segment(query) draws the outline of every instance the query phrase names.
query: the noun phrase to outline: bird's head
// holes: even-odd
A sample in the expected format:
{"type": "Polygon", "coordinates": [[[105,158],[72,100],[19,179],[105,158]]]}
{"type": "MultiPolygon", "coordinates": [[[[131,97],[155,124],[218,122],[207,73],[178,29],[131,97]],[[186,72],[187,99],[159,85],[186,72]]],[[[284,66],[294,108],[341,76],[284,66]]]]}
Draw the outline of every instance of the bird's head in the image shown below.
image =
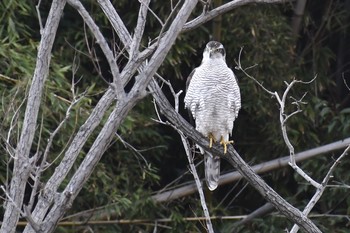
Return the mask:
{"type": "Polygon", "coordinates": [[[220,42],[215,41],[211,41],[209,42],[208,42],[205,49],[203,53],[203,61],[206,61],[210,59],[221,59],[225,60],[226,53],[224,47],[220,42]]]}

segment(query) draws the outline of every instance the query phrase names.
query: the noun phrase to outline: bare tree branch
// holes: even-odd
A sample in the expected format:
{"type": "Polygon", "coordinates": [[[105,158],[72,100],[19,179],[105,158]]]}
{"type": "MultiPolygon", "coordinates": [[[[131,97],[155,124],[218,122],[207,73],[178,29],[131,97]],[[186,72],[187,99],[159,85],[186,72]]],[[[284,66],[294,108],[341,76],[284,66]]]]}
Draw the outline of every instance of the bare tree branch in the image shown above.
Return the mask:
{"type": "Polygon", "coordinates": [[[286,99],[289,92],[295,83],[305,83],[297,80],[293,80],[290,84],[286,83],[287,87],[283,94],[282,98],[281,99],[278,95],[276,91],[275,94],[276,97],[279,102],[280,108],[280,121],[282,132],[283,138],[289,150],[290,154],[290,166],[300,175],[308,182],[314,186],[314,187],[319,188],[320,186],[321,185],[314,180],[308,175],[296,164],[295,159],[295,152],[294,147],[290,141],[287,132],[287,128],[286,122],[290,117],[290,116],[294,115],[299,112],[301,111],[297,110],[297,111],[291,113],[290,115],[286,115],[285,110],[286,99]]]}
{"type": "Polygon", "coordinates": [[[264,3],[268,4],[275,3],[284,3],[293,1],[295,0],[233,0],[214,9],[210,11],[208,11],[187,23],[185,25],[183,29],[183,31],[188,31],[192,30],[206,22],[207,22],[213,19],[218,16],[228,12],[238,7],[252,3],[259,3],[264,4],[264,3]]]}
{"type": "MultiPolygon", "coordinates": [[[[191,153],[190,144],[188,140],[182,132],[174,125],[168,122],[163,122],[160,117],[157,113],[160,123],[167,124],[171,126],[177,131],[181,138],[182,143],[190,166],[190,170],[194,178],[198,193],[199,193],[200,200],[203,211],[206,218],[206,223],[208,232],[210,233],[214,233],[214,232],[208,209],[206,203],[201,181],[196,170],[196,166],[194,164],[193,158],[195,154],[196,153],[191,153]]],[[[178,113],[179,107],[179,95],[183,92],[181,91],[177,92],[176,94],[170,82],[164,82],[167,84],[170,89],[172,94],[173,94],[175,105],[175,112],[178,113]]]]}
{"type": "MultiPolygon", "coordinates": [[[[316,191],[314,195],[305,208],[303,212],[304,216],[308,215],[323,193],[329,180],[331,174],[339,162],[347,153],[350,148],[350,146],[347,147],[343,153],[335,162],[328,172],[323,181],[321,185],[313,179],[308,175],[296,164],[295,153],[294,147],[290,141],[287,132],[287,120],[293,116],[301,111],[300,105],[305,103],[301,101],[305,97],[306,93],[298,100],[291,97],[295,101],[291,103],[297,105],[297,110],[289,114],[286,114],[285,111],[286,100],[290,90],[295,84],[300,83],[305,84],[309,84],[317,78],[315,76],[311,81],[307,82],[300,81],[298,80],[294,80],[290,83],[284,82],[287,86],[281,98],[277,92],[272,92],[267,89],[261,84],[256,79],[249,75],[246,75],[252,79],[268,93],[276,97],[277,100],[280,107],[280,122],[283,138],[289,150],[290,154],[290,160],[289,165],[300,175],[309,183],[315,187],[316,191]]],[[[295,233],[299,230],[299,226],[295,224],[292,229],[290,233],[295,233]]],[[[239,55],[238,69],[242,70],[246,74],[247,74],[241,65],[239,55]]],[[[241,55],[242,50],[241,48],[240,55],[241,55]]]]}
{"type": "Polygon", "coordinates": [[[144,0],[146,1],[141,1],[139,13],[137,23],[137,25],[135,29],[133,38],[130,46],[130,50],[129,55],[131,59],[129,59],[129,62],[134,59],[138,56],[140,44],[144,30],[146,21],[147,12],[149,8],[149,6],[150,0],[144,0]]]}
{"type": "Polygon", "coordinates": [[[51,133],[46,146],[44,153],[42,157],[42,160],[40,164],[41,165],[36,168],[35,169],[35,176],[33,177],[34,183],[33,188],[32,186],[32,191],[28,206],[28,209],[32,209],[36,195],[38,194],[38,188],[41,181],[40,179],[42,174],[46,168],[47,158],[55,137],[67,120],[69,119],[72,108],[85,96],[81,95],[78,99],[74,99],[73,101],[67,109],[65,118],[61,121],[54,131],[51,133]]]}
{"type": "Polygon", "coordinates": [[[71,205],[73,201],[91,174],[113,138],[115,132],[130,110],[136,103],[139,99],[132,98],[128,98],[123,100],[119,100],[116,106],[113,111],[110,115],[107,121],[81,164],[62,193],[58,194],[58,198],[54,203],[41,226],[41,230],[44,232],[52,232],[56,227],[57,223],[62,217],[66,211],[71,205]]]}
{"type": "Polygon", "coordinates": [[[111,24],[115,31],[118,35],[127,50],[129,50],[131,45],[130,40],[131,42],[132,38],[130,34],[126,28],[122,20],[112,4],[109,0],[97,0],[97,1],[111,24]]]}
{"type": "MultiPolygon", "coordinates": [[[[167,53],[170,49],[180,31],[196,4],[196,1],[192,1],[186,0],[167,32],[160,42],[158,47],[154,54],[142,73],[138,77],[137,81],[127,96],[119,96],[116,107],[110,116],[96,140],[80,166],[63,192],[59,194],[55,194],[59,184],[61,183],[73,164],[77,155],[88,137],[94,128],[92,126],[101,121],[91,122],[92,114],[85,124],[81,128],[68,149],[64,158],[54,174],[47,183],[42,195],[33,213],[33,219],[42,223],[45,216],[45,223],[40,224],[40,229],[46,232],[52,232],[58,221],[69,207],[90,175],[93,169],[105,151],[117,128],[130,110],[140,99],[144,97],[145,89],[154,74],[163,61],[167,53]],[[84,127],[88,121],[88,133],[79,138],[79,132],[84,133],[87,131],[84,127]],[[53,204],[48,214],[47,212],[52,203],[53,204]],[[72,147],[77,150],[71,151],[72,147]]],[[[90,22],[91,18],[80,3],[75,0],[68,1],[78,9],[83,18],[87,22],[95,37],[99,38],[99,30],[96,31],[94,21],[90,22]]],[[[29,225],[24,232],[35,232],[29,225]]],[[[100,109],[96,106],[94,110],[96,114],[101,114],[100,109]]],[[[108,107],[110,104],[100,103],[101,107],[108,107]]],[[[106,94],[110,92],[105,93],[106,101],[111,101],[106,94]]],[[[105,55],[112,56],[109,50],[105,55]]],[[[101,111],[103,116],[105,111],[101,111]]]]}
{"type": "MultiPolygon", "coordinates": [[[[24,194],[25,185],[32,167],[29,160],[29,154],[35,133],[37,117],[41,101],[40,102],[45,81],[48,75],[52,48],[58,26],[66,1],[62,0],[53,0],[39,46],[38,53],[38,57],[28,97],[27,104],[20,139],[16,151],[14,162],[13,176],[11,180],[9,195],[18,206],[22,206],[24,194]]],[[[20,213],[13,203],[9,201],[6,203],[5,210],[4,219],[7,219],[3,223],[0,230],[1,233],[11,233],[15,232],[20,213]]]]}
{"type": "MultiPolygon", "coordinates": [[[[112,103],[114,94],[114,92],[112,89],[108,89],[107,91],[99,101],[90,115],[83,125],[80,128],[67,150],[61,162],[56,168],[54,173],[47,182],[40,194],[38,202],[33,212],[33,219],[38,222],[42,222],[48,210],[52,204],[56,195],[58,188],[68,174],[70,170],[73,166],[79,154],[85,143],[88,139],[92,133],[100,123],[105,113],[112,103]]],[[[30,226],[27,226],[24,232],[33,232],[30,226]]]]}
{"type": "Polygon", "coordinates": [[[242,71],[247,77],[251,79],[255,82],[266,92],[276,98],[280,108],[279,116],[281,129],[284,141],[287,146],[289,150],[290,156],[290,166],[301,176],[308,182],[318,189],[322,186],[318,183],[308,175],[296,164],[295,159],[295,151],[293,146],[289,139],[287,131],[287,125],[286,123],[289,118],[300,112],[301,112],[300,107],[301,101],[305,95],[298,101],[294,101],[293,104],[297,105],[297,110],[289,114],[285,113],[286,100],[290,90],[294,85],[298,83],[305,84],[309,84],[315,80],[317,76],[316,76],[311,80],[307,82],[294,79],[291,83],[284,82],[287,86],[281,98],[277,91],[273,92],[264,87],[260,82],[246,72],[246,69],[243,68],[240,61],[241,59],[242,48],[241,47],[237,64],[237,69],[242,71]]]}
{"type": "Polygon", "coordinates": [[[227,154],[222,155],[222,150],[219,146],[215,145],[210,149],[207,141],[204,136],[200,135],[192,126],[176,113],[161,91],[157,83],[153,81],[150,85],[150,89],[152,90],[152,94],[164,114],[172,124],[176,125],[185,135],[195,141],[195,143],[216,155],[218,155],[224,158],[245,177],[248,182],[269,202],[284,215],[289,219],[300,226],[305,232],[321,232],[314,223],[301,212],[287,202],[270,187],[257,175],[254,172],[249,165],[245,163],[243,159],[239,155],[231,145],[228,148],[227,154]]]}
{"type": "MultiPolygon", "coordinates": [[[[350,138],[346,138],[346,139],[339,141],[308,150],[301,152],[295,154],[295,158],[296,162],[298,162],[315,157],[315,156],[341,149],[345,147],[350,144],[350,138]]],[[[162,202],[169,201],[189,195],[196,191],[196,187],[194,183],[191,183],[180,187],[163,192],[160,192],[152,196],[153,199],[158,202],[162,202]]],[[[290,159],[290,155],[282,157],[266,162],[262,163],[252,166],[252,169],[258,174],[264,173],[284,166],[288,166],[290,159]]],[[[242,176],[239,172],[236,171],[221,175],[219,181],[219,185],[227,184],[242,178],[242,176]]]]}
{"type": "Polygon", "coordinates": [[[43,31],[43,27],[42,20],[41,16],[40,11],[41,0],[38,0],[38,2],[36,6],[35,6],[38,18],[40,30],[40,34],[42,35],[43,31]]]}
{"type": "MultiPolygon", "coordinates": [[[[168,189],[164,188],[152,196],[152,199],[156,202],[170,202],[176,199],[184,197],[192,194],[197,191],[197,185],[193,182],[189,184],[187,183],[178,187],[168,189]]],[[[313,158],[313,157],[341,149],[348,146],[350,143],[350,138],[346,138],[346,139],[335,142],[301,152],[295,154],[296,162],[298,162],[313,158]]],[[[83,211],[66,217],[63,219],[79,219],[84,216],[89,216],[89,219],[97,220],[106,218],[106,216],[110,217],[115,215],[114,211],[110,209],[115,204],[111,204],[88,210],[83,211]]],[[[260,174],[274,170],[289,165],[290,155],[279,158],[252,166],[253,171],[258,174],[260,174]]],[[[239,172],[235,171],[221,175],[219,181],[219,185],[231,183],[240,179],[243,177],[239,172]]],[[[327,187],[344,188],[350,188],[350,186],[343,184],[337,185],[327,185],[327,187]]],[[[202,163],[200,162],[195,165],[196,167],[202,163]]],[[[157,120],[155,121],[161,123],[165,121],[160,121],[157,120]]],[[[131,150],[136,150],[135,148],[131,148],[131,150]]],[[[166,186],[172,185],[171,183],[166,186]]],[[[125,145],[128,147],[131,145],[125,145]]],[[[158,111],[156,108],[156,112],[158,111]]],[[[175,179],[178,180],[179,178],[175,179]]]]}
{"type": "Polygon", "coordinates": [[[100,31],[98,27],[95,23],[94,21],[79,0],[68,0],[67,2],[72,6],[79,12],[82,17],[84,21],[88,26],[96,39],[96,40],[104,54],[108,62],[113,78],[113,83],[112,87],[115,89],[116,93],[117,99],[121,99],[125,97],[125,93],[120,75],[119,68],[117,64],[116,57],[116,56],[109,47],[107,42],[105,38],[100,31]]]}
{"type": "MultiPolygon", "coordinates": [[[[340,162],[348,153],[348,152],[350,149],[350,143],[349,145],[338,158],[333,164],[327,173],[323,180],[321,184],[321,187],[317,189],[315,193],[308,203],[304,209],[303,214],[307,216],[316,204],[321,197],[326,188],[330,178],[336,167],[340,162]]],[[[299,227],[298,225],[294,225],[291,230],[290,233],[297,233],[299,229],[299,227]]]]}

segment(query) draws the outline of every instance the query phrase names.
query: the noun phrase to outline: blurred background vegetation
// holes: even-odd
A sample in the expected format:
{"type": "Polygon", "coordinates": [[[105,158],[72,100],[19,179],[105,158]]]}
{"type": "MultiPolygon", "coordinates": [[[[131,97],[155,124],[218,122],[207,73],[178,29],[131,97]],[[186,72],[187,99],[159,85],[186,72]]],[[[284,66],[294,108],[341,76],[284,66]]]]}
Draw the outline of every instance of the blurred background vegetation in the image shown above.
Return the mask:
{"type": "MultiPolygon", "coordinates": [[[[330,1],[308,1],[302,19],[299,31],[292,33],[293,4],[263,5],[252,4],[235,9],[215,21],[211,21],[189,32],[181,34],[158,72],[172,83],[176,91],[184,90],[187,76],[200,62],[204,46],[213,37],[221,41],[226,48],[228,65],[234,70],[242,47],[241,61],[243,68],[258,64],[247,71],[271,91],[283,92],[285,88],[284,80],[289,82],[294,79],[309,81],[317,75],[317,79],[309,85],[296,85],[290,94],[297,99],[307,92],[303,112],[293,117],[289,122],[288,132],[297,152],[349,137],[350,121],[350,106],[349,91],[343,81],[350,83],[349,69],[350,65],[350,0],[334,0],[330,1]]],[[[95,225],[79,227],[58,227],[57,232],[100,232],[151,232],[157,224],[157,232],[204,232],[204,221],[185,221],[186,217],[203,216],[197,194],[164,203],[154,203],[150,197],[169,184],[173,187],[194,180],[188,172],[187,161],[179,137],[173,129],[158,124],[151,119],[156,117],[152,97],[147,97],[134,108],[116,134],[115,139],[76,200],[67,216],[103,206],[106,210],[103,219],[153,219],[170,218],[172,222],[160,223],[95,225]]],[[[76,95],[85,93],[85,98],[74,107],[68,121],[55,139],[49,161],[57,164],[59,159],[55,160],[84,121],[107,88],[110,77],[108,66],[101,52],[77,12],[67,5],[59,29],[53,51],[50,75],[47,81],[40,113],[38,131],[31,153],[42,152],[50,134],[65,117],[66,110],[73,98],[70,85],[74,82],[76,95]]],[[[24,110],[23,105],[35,65],[37,47],[40,39],[40,30],[34,1],[18,1],[6,0],[0,2],[0,100],[1,143],[0,182],[7,185],[12,164],[6,155],[4,143],[11,129],[10,143],[15,146],[19,136],[24,110]]],[[[235,71],[242,93],[242,110],[235,124],[233,136],[235,147],[248,163],[255,164],[287,155],[288,151],[283,141],[279,125],[279,110],[275,100],[241,72],[235,71]]],[[[245,180],[220,187],[207,197],[212,216],[232,216],[249,214],[266,202],[245,180]]],[[[324,232],[349,232],[349,220],[334,215],[349,215],[350,193],[346,188],[329,188],[311,213],[316,214],[329,214],[335,216],[313,219],[324,232]]],[[[302,209],[315,190],[308,185],[288,167],[261,175],[272,187],[292,204],[302,209]]],[[[281,232],[293,225],[275,211],[263,218],[256,219],[247,225],[237,227],[234,232],[281,232]]],[[[122,45],[95,1],[85,0],[84,4],[98,24],[112,47],[121,51],[122,45]]],[[[320,182],[339,152],[335,152],[302,162],[301,166],[314,178],[320,182]]],[[[131,33],[136,23],[139,1],[118,0],[113,3],[131,33]]],[[[335,171],[332,184],[349,184],[350,179],[348,170],[350,160],[346,157],[335,171]]],[[[149,13],[143,45],[157,36],[161,28],[157,19],[149,13]]],[[[165,21],[170,12],[170,1],[152,1],[150,6],[160,19],[165,21]]],[[[235,220],[214,220],[213,223],[218,232],[230,232],[235,220]]],[[[50,5],[45,0],[40,7],[41,17],[45,20],[50,5]]],[[[228,172],[234,169],[227,163],[222,161],[222,172],[228,172]]],[[[49,168],[45,173],[44,182],[53,173],[49,168]]],[[[88,151],[95,134],[86,145],[84,151],[88,151]]],[[[121,68],[127,59],[121,56],[119,60],[121,68]]],[[[187,114],[181,103],[181,114],[187,118],[187,114]]],[[[203,178],[203,169],[201,164],[197,170],[203,178]]],[[[200,14],[202,10],[199,3],[196,14],[200,14]]],[[[293,111],[293,105],[289,102],[288,111],[293,111]]],[[[89,220],[87,215],[79,220],[89,220]]],[[[196,162],[202,159],[199,155],[196,162]]]]}

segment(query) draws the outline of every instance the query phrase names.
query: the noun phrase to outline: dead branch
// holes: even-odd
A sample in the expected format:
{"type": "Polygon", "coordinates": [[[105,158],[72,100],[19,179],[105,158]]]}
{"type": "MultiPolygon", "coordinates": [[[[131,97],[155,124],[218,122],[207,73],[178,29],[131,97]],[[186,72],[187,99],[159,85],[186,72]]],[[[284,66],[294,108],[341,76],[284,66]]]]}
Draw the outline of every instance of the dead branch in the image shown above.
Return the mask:
{"type": "MultiPolygon", "coordinates": [[[[304,209],[303,214],[305,214],[307,216],[316,204],[321,197],[326,188],[330,178],[336,167],[340,162],[348,153],[348,152],[350,149],[350,143],[348,146],[333,164],[328,171],[321,184],[321,187],[317,189],[315,193],[308,203],[304,209]]],[[[295,225],[294,225],[291,230],[290,233],[297,233],[299,229],[299,226],[295,225]]]]}
{"type": "MultiPolygon", "coordinates": [[[[296,162],[304,161],[304,160],[312,158],[316,156],[338,150],[343,148],[350,144],[350,138],[346,138],[346,139],[339,141],[308,150],[301,152],[295,154],[295,158],[296,162]]],[[[151,197],[157,202],[162,202],[171,201],[191,194],[196,191],[196,187],[194,183],[181,186],[180,187],[168,190],[164,192],[159,192],[151,197]]],[[[283,157],[259,164],[252,166],[252,168],[257,174],[261,174],[267,172],[289,165],[290,155],[283,157]]],[[[242,178],[242,176],[239,172],[235,171],[225,174],[221,175],[219,181],[219,185],[227,184],[233,182],[242,178]]]]}
{"type": "Polygon", "coordinates": [[[222,149],[215,145],[210,150],[208,141],[201,135],[178,114],[174,110],[160,89],[157,83],[154,80],[149,87],[152,91],[153,96],[157,102],[162,112],[168,119],[172,123],[188,137],[192,139],[195,143],[216,155],[218,155],[224,158],[236,169],[237,169],[256,190],[277,209],[290,220],[296,223],[306,232],[321,232],[314,223],[301,212],[287,202],[270,187],[257,175],[254,172],[251,167],[247,164],[245,162],[235,150],[232,146],[228,146],[228,153],[224,155],[222,153],[222,149]]]}
{"type": "MultiPolygon", "coordinates": [[[[31,85],[29,91],[23,124],[20,139],[17,146],[14,162],[13,176],[12,177],[10,186],[9,195],[17,205],[22,207],[25,187],[30,172],[32,168],[29,159],[29,154],[35,133],[37,118],[41,100],[42,92],[45,82],[49,72],[50,57],[53,44],[60,19],[66,2],[61,0],[54,0],[52,3],[39,46],[38,50],[37,61],[31,85]]],[[[0,230],[1,233],[11,233],[15,232],[20,213],[13,202],[7,202],[5,207],[4,222],[0,230]]]]}
{"type": "MultiPolygon", "coordinates": [[[[196,166],[195,166],[193,161],[194,153],[193,154],[191,153],[190,144],[188,140],[182,132],[183,131],[179,130],[177,126],[173,125],[169,122],[163,122],[160,117],[157,110],[158,119],[163,123],[171,126],[177,131],[181,138],[182,143],[190,166],[190,170],[194,178],[197,190],[199,194],[201,204],[206,220],[207,229],[209,233],[214,233],[213,227],[211,221],[209,212],[206,203],[201,181],[196,170],[196,166]]],[[[170,89],[172,94],[174,98],[175,105],[175,109],[176,113],[178,113],[179,105],[179,95],[183,92],[181,91],[177,92],[176,94],[170,82],[165,81],[165,82],[170,89]]]]}
{"type": "Polygon", "coordinates": [[[295,0],[233,0],[214,9],[209,11],[206,11],[202,14],[184,25],[183,31],[187,31],[192,30],[206,22],[210,21],[211,20],[218,16],[228,12],[238,7],[249,4],[254,3],[266,4],[279,3],[284,3],[289,2],[295,0]]]}

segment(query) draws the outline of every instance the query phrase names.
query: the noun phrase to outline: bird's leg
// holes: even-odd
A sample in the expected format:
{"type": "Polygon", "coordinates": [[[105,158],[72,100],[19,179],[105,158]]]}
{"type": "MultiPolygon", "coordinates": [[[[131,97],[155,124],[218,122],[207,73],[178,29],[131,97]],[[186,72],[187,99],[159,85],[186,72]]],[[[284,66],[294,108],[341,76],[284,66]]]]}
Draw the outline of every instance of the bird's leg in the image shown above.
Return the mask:
{"type": "Polygon", "coordinates": [[[223,137],[221,135],[220,145],[223,145],[224,147],[224,154],[228,153],[227,152],[227,146],[228,144],[232,144],[235,142],[233,140],[225,141],[223,137]]]}
{"type": "Polygon", "coordinates": [[[213,134],[211,133],[208,134],[209,140],[209,148],[212,148],[213,142],[216,142],[216,140],[213,134]]]}

